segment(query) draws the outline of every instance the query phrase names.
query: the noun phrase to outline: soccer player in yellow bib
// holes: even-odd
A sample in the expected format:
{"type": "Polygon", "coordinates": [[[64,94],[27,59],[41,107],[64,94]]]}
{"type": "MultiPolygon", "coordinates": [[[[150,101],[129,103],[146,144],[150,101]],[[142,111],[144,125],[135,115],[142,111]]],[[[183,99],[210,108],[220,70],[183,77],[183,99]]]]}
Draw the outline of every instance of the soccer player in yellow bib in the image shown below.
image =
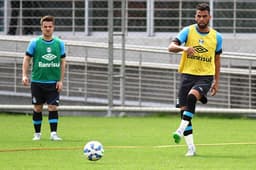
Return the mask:
{"type": "Polygon", "coordinates": [[[211,18],[210,13],[210,6],[206,3],[197,4],[195,18],[196,23],[183,28],[170,44],[168,48],[168,52],[182,52],[182,55],[178,71],[181,73],[181,82],[178,96],[179,102],[177,105],[180,109],[181,117],[181,122],[176,131],[172,134],[174,139],[175,143],[179,143],[183,135],[188,148],[186,156],[196,156],[196,150],[193,137],[193,130],[191,121],[195,113],[196,102],[200,100],[203,104],[207,104],[207,94],[210,90],[212,97],[218,92],[218,86],[220,70],[220,55],[222,52],[222,38],[221,34],[209,26],[209,22],[211,18]]]}

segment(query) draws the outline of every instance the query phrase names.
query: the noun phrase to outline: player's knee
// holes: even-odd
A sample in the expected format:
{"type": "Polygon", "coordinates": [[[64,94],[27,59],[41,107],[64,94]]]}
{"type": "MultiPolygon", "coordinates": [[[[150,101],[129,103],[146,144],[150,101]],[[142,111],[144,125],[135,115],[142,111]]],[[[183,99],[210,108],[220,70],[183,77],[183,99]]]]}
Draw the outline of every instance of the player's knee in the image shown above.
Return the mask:
{"type": "Polygon", "coordinates": [[[57,111],[57,106],[55,105],[48,105],[48,110],[51,111],[57,111]]]}
{"type": "Polygon", "coordinates": [[[196,96],[193,94],[189,94],[187,97],[187,111],[188,111],[194,114],[195,112],[195,108],[197,100],[196,96]]]}
{"type": "Polygon", "coordinates": [[[43,108],[43,106],[41,105],[34,105],[34,111],[38,113],[41,112],[42,112],[43,108]]]}
{"type": "Polygon", "coordinates": [[[187,101],[191,103],[196,103],[197,99],[195,95],[193,94],[189,94],[187,97],[187,101]]]}

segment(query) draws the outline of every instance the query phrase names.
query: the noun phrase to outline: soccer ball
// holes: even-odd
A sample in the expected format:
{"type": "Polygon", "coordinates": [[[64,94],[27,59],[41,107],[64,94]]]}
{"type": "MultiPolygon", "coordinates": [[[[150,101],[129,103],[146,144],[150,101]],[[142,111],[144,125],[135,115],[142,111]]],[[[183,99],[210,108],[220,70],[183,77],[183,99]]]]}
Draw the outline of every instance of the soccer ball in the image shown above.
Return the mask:
{"type": "Polygon", "coordinates": [[[88,160],[92,161],[96,161],[102,158],[103,156],[104,151],[103,146],[100,142],[96,141],[88,141],[90,142],[86,143],[83,150],[84,154],[88,160]]]}

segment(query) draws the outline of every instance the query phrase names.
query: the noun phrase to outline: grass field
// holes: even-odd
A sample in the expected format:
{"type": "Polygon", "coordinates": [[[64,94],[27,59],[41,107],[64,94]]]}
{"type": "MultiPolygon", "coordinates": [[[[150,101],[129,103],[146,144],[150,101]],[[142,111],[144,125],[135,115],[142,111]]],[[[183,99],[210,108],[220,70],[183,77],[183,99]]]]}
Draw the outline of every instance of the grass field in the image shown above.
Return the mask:
{"type": "Polygon", "coordinates": [[[44,117],[41,141],[32,141],[33,130],[31,116],[25,115],[0,114],[0,127],[1,131],[0,140],[0,170],[30,170],[34,169],[39,170],[43,169],[54,170],[79,170],[83,169],[90,170],[251,170],[256,169],[256,165],[255,161],[256,155],[256,120],[241,118],[235,118],[237,119],[197,117],[193,120],[195,141],[197,145],[197,156],[188,158],[184,156],[186,149],[183,141],[178,145],[174,144],[171,138],[171,132],[175,130],[179,123],[179,116],[153,117],[132,117],[120,118],[88,117],[60,117],[59,134],[63,139],[63,141],[49,141],[49,126],[47,122],[47,117],[44,117]],[[104,156],[101,160],[94,162],[86,160],[83,154],[83,147],[86,142],[92,140],[99,140],[104,146],[105,151],[104,156]]]}

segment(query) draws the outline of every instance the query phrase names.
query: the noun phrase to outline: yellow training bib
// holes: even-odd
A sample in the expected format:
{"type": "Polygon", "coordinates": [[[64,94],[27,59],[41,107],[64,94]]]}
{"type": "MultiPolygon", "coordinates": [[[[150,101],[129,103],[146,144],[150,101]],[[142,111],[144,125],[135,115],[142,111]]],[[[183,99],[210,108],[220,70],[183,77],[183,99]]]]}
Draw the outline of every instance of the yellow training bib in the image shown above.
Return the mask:
{"type": "Polygon", "coordinates": [[[184,46],[193,46],[196,52],[193,56],[188,56],[186,52],[183,52],[178,71],[181,73],[195,75],[215,75],[215,54],[217,42],[216,34],[217,34],[215,30],[211,28],[208,34],[201,34],[196,30],[196,26],[192,24],[189,28],[189,31],[187,41],[184,46]]]}

